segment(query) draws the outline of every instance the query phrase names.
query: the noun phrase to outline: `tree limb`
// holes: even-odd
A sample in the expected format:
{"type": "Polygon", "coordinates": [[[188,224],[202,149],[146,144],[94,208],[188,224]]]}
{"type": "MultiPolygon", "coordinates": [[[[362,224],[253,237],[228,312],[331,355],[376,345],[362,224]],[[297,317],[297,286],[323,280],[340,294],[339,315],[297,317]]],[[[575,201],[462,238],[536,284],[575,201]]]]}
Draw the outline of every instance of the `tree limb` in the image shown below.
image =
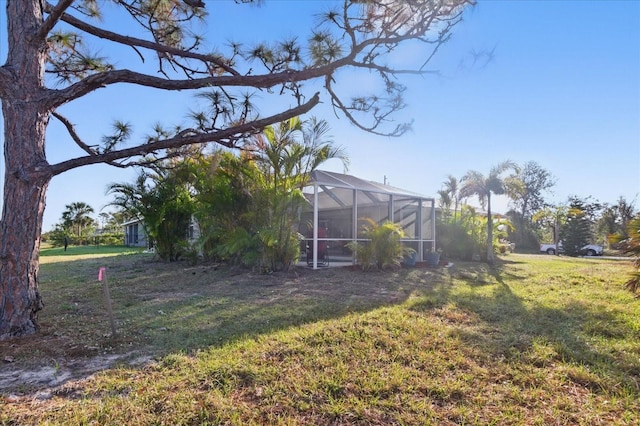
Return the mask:
{"type": "MultiPolygon", "coordinates": [[[[69,134],[74,141],[79,147],[90,155],[93,156],[99,155],[99,151],[95,150],[85,143],[82,140],[77,133],[73,124],[63,116],[56,112],[52,112],[52,115],[60,121],[66,128],[69,134]]],[[[112,166],[120,168],[126,167],[119,163],[112,161],[106,161],[105,159],[105,163],[112,166]]]]}
{"type": "Polygon", "coordinates": [[[129,83],[147,87],[174,91],[203,88],[210,86],[223,86],[269,88],[282,83],[295,82],[321,77],[332,72],[336,68],[344,66],[349,59],[345,58],[325,66],[297,71],[285,71],[273,74],[237,76],[215,76],[197,79],[170,80],[128,70],[115,70],[94,74],[64,89],[49,91],[50,107],[56,107],[85,95],[99,88],[116,83],[129,83]]]}
{"type": "Polygon", "coordinates": [[[214,142],[225,145],[224,140],[238,135],[254,133],[270,125],[307,113],[321,101],[317,92],[308,102],[275,115],[230,127],[226,129],[208,133],[204,133],[186,137],[176,136],[168,139],[124,149],[72,159],[49,166],[47,171],[51,177],[75,168],[87,165],[108,162],[113,162],[117,160],[143,155],[166,149],[176,148],[181,146],[214,142]]]}
{"type": "Polygon", "coordinates": [[[85,143],[84,143],[75,130],[74,125],[62,115],[54,111],[52,115],[60,121],[65,127],[67,131],[76,144],[84,151],[90,155],[94,156],[99,154],[98,152],[85,143]]]}
{"type": "Polygon", "coordinates": [[[39,29],[37,35],[38,38],[44,40],[48,34],[53,28],[60,19],[66,10],[70,7],[74,0],[60,0],[58,4],[54,6],[47,2],[44,6],[45,11],[50,13],[39,29]]]}
{"type": "Polygon", "coordinates": [[[410,128],[410,124],[402,124],[396,127],[396,129],[391,133],[385,133],[376,131],[383,119],[374,117],[375,121],[373,125],[369,126],[364,126],[351,112],[352,109],[345,105],[333,89],[330,75],[325,80],[325,87],[331,98],[333,106],[344,113],[348,120],[357,127],[369,133],[381,136],[401,136],[404,132],[410,128]]]}
{"type": "Polygon", "coordinates": [[[201,54],[181,49],[168,46],[142,39],[126,36],[96,27],[85,22],[69,14],[64,14],[60,17],[63,21],[80,30],[93,35],[99,38],[110,40],[117,43],[127,45],[133,47],[137,46],[149,49],[159,53],[200,60],[206,63],[213,63],[218,67],[233,75],[240,75],[237,71],[223,62],[218,56],[201,54]]]}

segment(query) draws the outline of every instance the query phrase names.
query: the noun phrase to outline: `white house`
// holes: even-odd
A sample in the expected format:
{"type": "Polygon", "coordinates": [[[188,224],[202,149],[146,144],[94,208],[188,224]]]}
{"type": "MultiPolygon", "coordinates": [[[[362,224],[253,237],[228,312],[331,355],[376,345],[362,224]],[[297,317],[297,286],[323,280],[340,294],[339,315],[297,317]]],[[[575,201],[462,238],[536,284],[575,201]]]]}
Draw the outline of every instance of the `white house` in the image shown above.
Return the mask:
{"type": "MultiPolygon", "coordinates": [[[[153,247],[153,243],[145,232],[142,219],[134,219],[122,224],[124,231],[124,245],[132,247],[142,247],[151,248],[153,247]]],[[[188,242],[193,243],[200,237],[200,230],[197,221],[192,217],[188,232],[188,242]]]]}
{"type": "Polygon", "coordinates": [[[140,219],[134,219],[129,221],[122,224],[124,231],[124,245],[132,247],[145,247],[149,248],[149,239],[144,229],[143,225],[143,221],[140,219]]]}

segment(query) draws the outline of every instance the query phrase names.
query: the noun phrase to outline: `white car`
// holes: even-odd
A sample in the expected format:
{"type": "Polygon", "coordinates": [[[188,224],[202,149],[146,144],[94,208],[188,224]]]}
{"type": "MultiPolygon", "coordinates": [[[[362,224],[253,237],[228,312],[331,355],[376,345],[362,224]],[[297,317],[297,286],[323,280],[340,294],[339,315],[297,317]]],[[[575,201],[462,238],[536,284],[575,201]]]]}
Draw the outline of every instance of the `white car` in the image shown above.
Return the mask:
{"type": "MultiPolygon", "coordinates": [[[[593,244],[588,244],[579,249],[579,254],[586,256],[599,256],[603,255],[603,247],[599,245],[593,244]]],[[[564,252],[561,241],[559,244],[559,249],[557,250],[555,244],[540,244],[540,252],[546,253],[550,255],[555,255],[558,250],[559,254],[564,252]]]]}

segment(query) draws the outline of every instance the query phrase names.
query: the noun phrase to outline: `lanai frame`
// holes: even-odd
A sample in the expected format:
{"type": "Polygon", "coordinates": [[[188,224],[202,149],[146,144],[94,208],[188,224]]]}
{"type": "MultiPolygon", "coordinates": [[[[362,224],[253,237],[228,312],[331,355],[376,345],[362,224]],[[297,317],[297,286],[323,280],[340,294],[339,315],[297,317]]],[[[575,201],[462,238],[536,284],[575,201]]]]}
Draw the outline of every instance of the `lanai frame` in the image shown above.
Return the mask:
{"type": "MultiPolygon", "coordinates": [[[[309,263],[314,269],[318,269],[318,241],[325,241],[329,244],[336,242],[343,245],[350,241],[367,241],[359,236],[359,223],[362,218],[369,217],[379,223],[389,220],[401,224],[408,236],[401,241],[416,250],[418,261],[424,261],[427,253],[435,249],[436,238],[435,221],[435,199],[388,185],[368,181],[349,175],[317,170],[311,174],[311,183],[305,190],[310,209],[305,214],[313,213],[309,224],[302,223],[301,230],[305,236],[305,242],[312,250],[312,258],[309,263]],[[328,227],[328,222],[332,222],[332,227],[326,237],[319,237],[318,231],[321,225],[328,227]]],[[[356,263],[352,255],[352,263],[356,263]]]]}

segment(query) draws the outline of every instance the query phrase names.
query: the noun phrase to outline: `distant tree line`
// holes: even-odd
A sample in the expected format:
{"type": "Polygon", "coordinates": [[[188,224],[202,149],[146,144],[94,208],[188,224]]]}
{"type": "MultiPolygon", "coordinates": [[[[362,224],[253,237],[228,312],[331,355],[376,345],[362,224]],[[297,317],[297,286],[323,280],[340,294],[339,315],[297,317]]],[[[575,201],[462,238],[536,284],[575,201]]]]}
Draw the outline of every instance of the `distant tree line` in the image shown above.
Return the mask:
{"type": "Polygon", "coordinates": [[[622,249],[622,242],[630,238],[630,224],[638,214],[633,203],[622,197],[614,204],[601,203],[589,197],[570,196],[566,203],[554,204],[547,201],[546,197],[555,184],[555,179],[550,172],[537,163],[532,161],[519,165],[507,160],[492,168],[486,176],[479,172],[471,170],[459,179],[449,174],[438,194],[441,213],[438,223],[438,245],[448,257],[471,260],[475,255],[491,263],[495,252],[502,252],[514,247],[523,252],[538,252],[540,242],[555,242],[562,240],[566,255],[578,255],[580,248],[589,243],[596,243],[612,249],[622,249]],[[505,194],[510,200],[510,210],[504,214],[495,214],[491,209],[491,196],[505,194]],[[464,202],[475,195],[487,214],[481,214],[464,202]]]}
{"type": "Polygon", "coordinates": [[[54,227],[51,231],[44,233],[42,237],[43,241],[58,247],[65,245],[65,241],[70,245],[84,245],[88,244],[109,245],[122,245],[124,241],[124,237],[122,226],[124,215],[120,212],[100,212],[96,218],[92,217],[95,212],[92,206],[82,201],[78,201],[66,205],[59,222],[54,227]]]}

